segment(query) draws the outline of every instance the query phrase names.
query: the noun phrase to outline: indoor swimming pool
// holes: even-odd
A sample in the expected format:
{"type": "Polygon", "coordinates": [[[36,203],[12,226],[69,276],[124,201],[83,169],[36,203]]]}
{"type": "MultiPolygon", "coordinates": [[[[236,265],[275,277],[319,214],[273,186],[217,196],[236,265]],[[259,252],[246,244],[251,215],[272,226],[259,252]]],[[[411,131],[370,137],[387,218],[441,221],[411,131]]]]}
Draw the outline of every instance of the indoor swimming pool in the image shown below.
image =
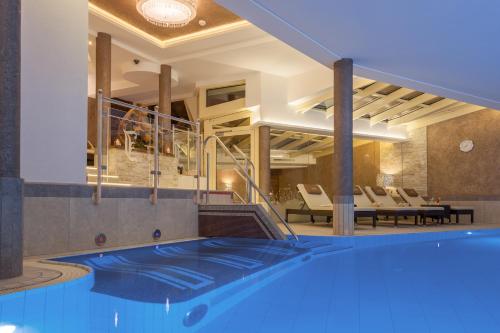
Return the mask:
{"type": "Polygon", "coordinates": [[[119,332],[330,332],[475,332],[500,332],[500,263],[496,260],[500,255],[500,230],[434,233],[403,235],[354,237],[301,237],[300,242],[215,238],[61,258],[55,260],[86,265],[93,269],[93,274],[63,284],[0,296],[0,333],[119,332]]]}

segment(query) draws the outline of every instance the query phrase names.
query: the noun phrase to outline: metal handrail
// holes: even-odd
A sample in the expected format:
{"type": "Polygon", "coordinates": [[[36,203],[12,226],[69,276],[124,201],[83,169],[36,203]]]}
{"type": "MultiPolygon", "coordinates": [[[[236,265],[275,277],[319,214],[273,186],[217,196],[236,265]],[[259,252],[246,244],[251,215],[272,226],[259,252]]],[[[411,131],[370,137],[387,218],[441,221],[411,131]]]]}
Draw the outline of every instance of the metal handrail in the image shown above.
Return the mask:
{"type": "MultiPolygon", "coordinates": [[[[297,241],[299,240],[297,235],[288,223],[279,212],[273,205],[267,196],[258,186],[250,176],[247,171],[239,163],[236,158],[218,136],[212,135],[205,138],[203,148],[205,149],[209,140],[214,139],[223,149],[230,157],[239,170],[245,177],[246,179],[251,185],[259,194],[268,205],[273,212],[283,224],[290,233],[297,241]]],[[[207,191],[206,193],[207,199],[209,194],[209,167],[207,164],[207,191]]],[[[208,152],[207,154],[207,161],[210,161],[208,152]]]]}
{"type": "MultiPolygon", "coordinates": [[[[238,153],[244,158],[245,162],[245,169],[248,170],[248,166],[249,164],[252,170],[251,176],[255,178],[256,171],[254,163],[251,160],[235,143],[233,146],[238,153]]],[[[250,203],[254,200],[252,199],[253,195],[253,191],[248,183],[247,189],[248,195],[248,202],[250,203]]]]}
{"type": "MultiPolygon", "coordinates": [[[[105,116],[109,118],[113,117],[107,110],[103,110],[103,104],[106,103],[117,105],[131,109],[137,110],[154,116],[154,165],[152,173],[153,175],[153,190],[151,196],[151,200],[153,204],[157,204],[160,172],[159,167],[159,118],[164,118],[176,121],[180,123],[186,124],[194,127],[196,131],[195,137],[196,141],[197,169],[196,167],[196,204],[201,202],[200,188],[201,174],[201,134],[199,121],[194,122],[173,116],[160,113],[156,107],[154,111],[148,109],[104,96],[102,89],[99,89],[97,95],[97,174],[96,189],[93,197],[96,204],[100,203],[102,196],[102,173],[104,169],[103,162],[103,117],[105,116]]],[[[109,130],[106,130],[106,134],[109,135],[109,130]]],[[[106,142],[110,142],[108,137],[106,142]]]]}
{"type": "Polygon", "coordinates": [[[196,125],[196,122],[191,121],[180,118],[173,116],[157,112],[158,111],[152,111],[146,108],[137,106],[129,103],[103,96],[103,101],[106,101],[113,104],[128,108],[137,110],[146,113],[153,115],[158,114],[160,117],[169,119],[182,123],[194,126],[196,125]]]}
{"type": "Polygon", "coordinates": [[[102,144],[103,146],[102,137],[102,125],[103,109],[103,93],[100,88],[97,95],[97,153],[97,174],[96,187],[96,191],[94,195],[94,200],[95,204],[99,204],[101,200],[102,194],[102,144]]]}
{"type": "Polygon", "coordinates": [[[237,195],[236,196],[242,203],[247,204],[247,202],[235,191],[233,191],[233,194],[237,195]]]}
{"type": "Polygon", "coordinates": [[[154,182],[152,198],[152,203],[156,205],[158,198],[159,176],[159,120],[159,116],[158,107],[155,107],[154,122],[154,134],[155,140],[154,149],[154,153],[153,182],[154,182]]]}

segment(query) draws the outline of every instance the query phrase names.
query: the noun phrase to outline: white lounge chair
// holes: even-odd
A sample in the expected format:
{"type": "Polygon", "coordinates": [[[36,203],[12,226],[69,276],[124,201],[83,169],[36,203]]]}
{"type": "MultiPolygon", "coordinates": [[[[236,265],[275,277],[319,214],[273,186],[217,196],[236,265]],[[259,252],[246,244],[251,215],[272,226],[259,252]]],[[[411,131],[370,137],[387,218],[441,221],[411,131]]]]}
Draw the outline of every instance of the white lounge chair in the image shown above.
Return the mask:
{"type": "MultiPolygon", "coordinates": [[[[304,184],[298,184],[297,189],[304,201],[304,205],[299,209],[286,209],[286,219],[288,222],[288,215],[309,215],[311,218],[311,222],[314,223],[314,216],[327,216],[327,222],[329,222],[333,216],[333,204],[324,190],[320,185],[316,184],[312,185],[304,184]]],[[[372,225],[376,227],[376,209],[372,207],[354,207],[354,219],[356,223],[359,217],[371,217],[373,222],[372,225]]]]}
{"type": "Polygon", "coordinates": [[[456,206],[436,204],[428,204],[414,189],[410,188],[403,188],[399,187],[397,190],[398,194],[407,202],[412,206],[418,207],[425,206],[428,208],[439,208],[443,209],[444,213],[444,217],[448,218],[449,221],[451,221],[451,215],[456,215],[456,223],[459,223],[459,215],[469,215],[472,223],[474,223],[474,208],[466,206],[456,206]]]}
{"type": "Polygon", "coordinates": [[[302,197],[305,203],[310,210],[333,210],[333,205],[328,196],[324,190],[321,186],[317,184],[313,185],[302,184],[298,184],[297,189],[302,197]]]}
{"type": "MultiPolygon", "coordinates": [[[[390,216],[394,217],[394,225],[398,226],[399,217],[415,216],[415,225],[418,225],[418,220],[419,212],[417,209],[410,207],[399,206],[394,200],[383,188],[379,187],[372,188],[371,186],[365,186],[365,189],[364,189],[373,202],[373,205],[376,206],[377,215],[390,216]]],[[[361,188],[358,186],[359,190],[361,188]]]]}

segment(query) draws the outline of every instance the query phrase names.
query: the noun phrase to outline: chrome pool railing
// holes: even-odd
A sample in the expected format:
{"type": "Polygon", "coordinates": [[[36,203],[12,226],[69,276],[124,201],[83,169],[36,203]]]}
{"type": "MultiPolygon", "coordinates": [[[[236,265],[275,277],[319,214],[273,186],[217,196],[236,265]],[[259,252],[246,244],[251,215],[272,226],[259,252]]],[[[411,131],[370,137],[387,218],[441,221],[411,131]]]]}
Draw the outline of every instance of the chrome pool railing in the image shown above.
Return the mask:
{"type": "MultiPolygon", "coordinates": [[[[203,146],[204,149],[207,153],[207,181],[205,202],[208,203],[209,197],[209,191],[210,183],[209,179],[210,171],[210,155],[205,148],[210,140],[215,140],[229,157],[230,157],[240,174],[242,174],[250,186],[257,191],[257,192],[262,199],[285,227],[295,240],[299,240],[297,235],[293,229],[286,220],[281,214],[274,206],[267,195],[263,191],[255,182],[252,176],[248,175],[248,169],[243,168],[237,159],[219,137],[215,135],[212,135],[205,138],[203,146]]],[[[251,201],[247,203],[252,203],[251,201]]]]}

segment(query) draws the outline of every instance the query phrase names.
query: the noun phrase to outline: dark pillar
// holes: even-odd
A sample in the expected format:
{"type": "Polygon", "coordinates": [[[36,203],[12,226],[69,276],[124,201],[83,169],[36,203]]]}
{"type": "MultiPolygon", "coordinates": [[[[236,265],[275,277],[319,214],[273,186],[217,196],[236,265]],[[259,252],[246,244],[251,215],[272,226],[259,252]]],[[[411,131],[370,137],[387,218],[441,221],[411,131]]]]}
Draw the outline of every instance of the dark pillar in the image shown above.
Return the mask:
{"type": "Polygon", "coordinates": [[[259,186],[263,191],[264,193],[269,194],[271,191],[271,182],[270,143],[270,126],[260,126],[259,129],[259,186]]]}
{"type": "MultiPolygon", "coordinates": [[[[166,115],[171,116],[171,65],[162,64],[161,67],[161,71],[159,77],[159,112],[166,115]]],[[[170,119],[162,118],[160,122],[160,126],[164,129],[165,132],[163,149],[163,153],[168,154],[173,153],[172,144],[171,121],[170,119]]]]}
{"type": "Polygon", "coordinates": [[[0,279],[16,277],[22,274],[23,270],[23,181],[20,177],[20,74],[21,36],[20,32],[21,14],[21,0],[10,0],[8,1],[0,1],[0,128],[0,279]]]}
{"type": "MultiPolygon", "coordinates": [[[[111,37],[108,33],[99,32],[96,39],[96,99],[97,97],[97,90],[102,89],[104,97],[111,97],[111,37]]],[[[106,138],[108,138],[108,143],[111,143],[110,126],[109,116],[108,118],[103,119],[103,144],[106,144],[106,138]]],[[[109,109],[109,105],[105,104],[103,110],[108,111],[109,109]]]]}
{"type": "Polygon", "coordinates": [[[352,59],[342,59],[334,63],[334,139],[333,172],[334,186],[333,191],[334,195],[333,200],[333,233],[336,235],[352,235],[354,231],[353,179],[353,64],[352,59]]]}

